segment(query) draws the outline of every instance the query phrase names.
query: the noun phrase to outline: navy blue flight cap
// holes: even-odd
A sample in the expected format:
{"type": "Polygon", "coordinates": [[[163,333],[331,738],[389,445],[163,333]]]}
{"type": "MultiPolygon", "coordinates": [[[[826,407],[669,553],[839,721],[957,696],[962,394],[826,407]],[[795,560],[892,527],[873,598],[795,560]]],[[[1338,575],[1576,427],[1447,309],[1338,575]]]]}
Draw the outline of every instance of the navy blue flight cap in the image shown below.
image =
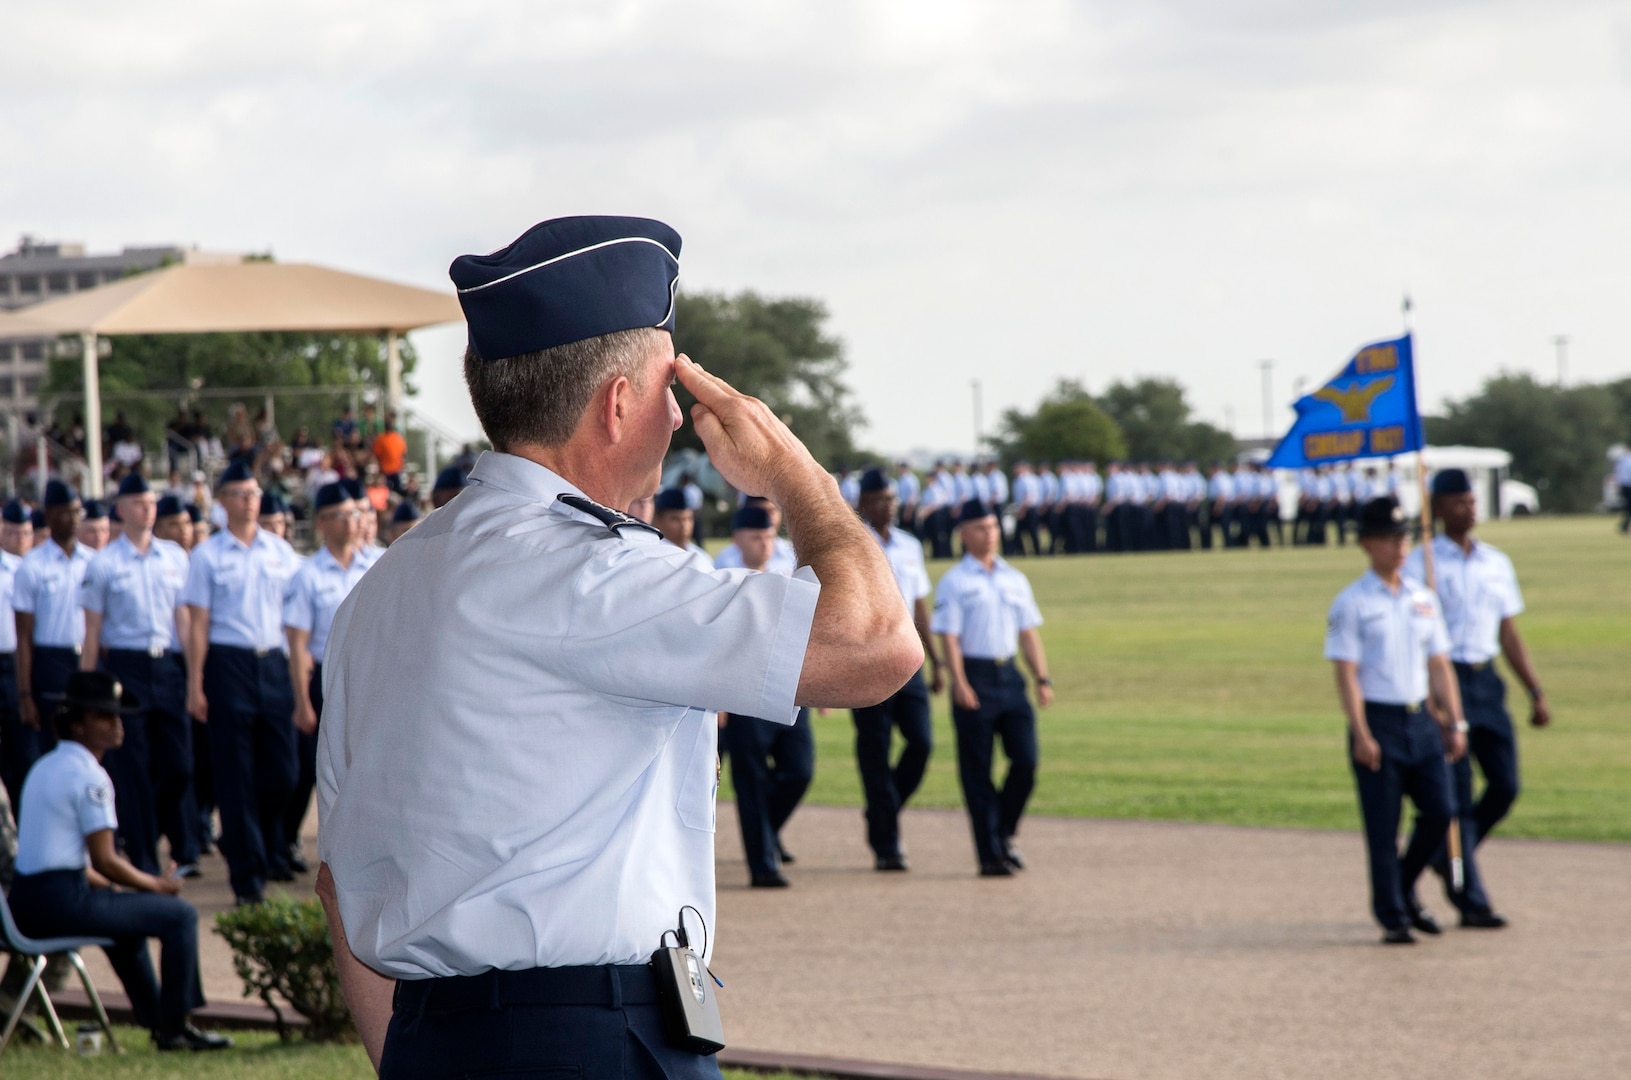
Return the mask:
{"type": "Polygon", "coordinates": [[[160,518],[185,514],[186,512],[179,498],[173,495],[165,495],[159,498],[156,508],[156,516],[160,518]]]}
{"type": "Polygon", "coordinates": [[[190,522],[197,525],[203,521],[203,514],[200,508],[194,504],[188,503],[183,507],[183,511],[188,517],[190,522]]]}
{"type": "Polygon", "coordinates": [[[254,481],[255,477],[249,464],[241,460],[237,460],[230,463],[223,471],[217,481],[217,488],[233,483],[254,481]]]}
{"type": "Polygon", "coordinates": [[[1458,468],[1446,468],[1438,472],[1433,478],[1431,492],[1434,497],[1441,496],[1467,494],[1473,491],[1467,472],[1458,468]]]}
{"type": "Polygon", "coordinates": [[[734,513],[731,524],[732,530],[745,529],[754,530],[771,528],[771,521],[769,513],[763,506],[750,504],[742,507],[734,513]]]}
{"type": "Polygon", "coordinates": [[[397,505],[392,516],[393,523],[405,523],[419,520],[421,516],[418,508],[413,501],[405,499],[397,505]]]}
{"type": "Polygon", "coordinates": [[[30,511],[17,499],[13,498],[6,503],[0,514],[0,519],[7,523],[16,524],[24,524],[30,522],[30,511]]]}
{"type": "Polygon", "coordinates": [[[489,255],[463,255],[454,260],[449,272],[467,321],[470,344],[482,360],[504,359],[638,327],[673,330],[681,238],[669,225],[643,217],[581,216],[553,219],[534,226],[509,245],[489,255]]]}
{"type": "Polygon", "coordinates": [[[50,508],[56,506],[69,505],[80,497],[70,486],[59,480],[51,480],[47,483],[42,504],[44,508],[50,508]]]}
{"type": "Polygon", "coordinates": [[[266,491],[261,494],[259,512],[260,516],[264,516],[287,513],[287,507],[282,497],[275,492],[266,491]]]}
{"type": "Polygon", "coordinates": [[[124,476],[120,482],[117,493],[119,497],[142,494],[151,491],[150,487],[144,476],[139,472],[132,471],[124,476]]]}
{"type": "Polygon", "coordinates": [[[342,478],[339,482],[351,499],[358,501],[366,500],[366,493],[362,482],[356,476],[342,478]]]}
{"type": "Polygon", "coordinates": [[[352,499],[350,493],[341,482],[332,482],[323,485],[319,488],[313,501],[313,512],[317,513],[327,508],[352,499]]]}
{"type": "Polygon", "coordinates": [[[119,513],[116,501],[110,501],[107,506],[107,515],[110,521],[122,524],[122,519],[119,513]]]}
{"type": "Polygon", "coordinates": [[[996,513],[995,509],[981,500],[971,499],[964,503],[958,518],[958,525],[979,521],[996,513]]]}
{"type": "Polygon", "coordinates": [[[678,488],[665,488],[657,492],[654,499],[654,512],[679,511],[688,509],[684,491],[678,488]]]}
{"type": "Polygon", "coordinates": [[[881,468],[870,468],[864,473],[859,482],[859,491],[863,494],[880,491],[894,490],[896,484],[881,468]]]}
{"type": "Polygon", "coordinates": [[[101,500],[94,498],[83,500],[84,520],[101,520],[107,518],[107,509],[101,500]]]}
{"type": "Polygon", "coordinates": [[[37,508],[31,512],[30,520],[31,526],[35,530],[48,528],[48,522],[42,509],[37,508]]]}
{"type": "Polygon", "coordinates": [[[466,474],[456,466],[450,466],[441,470],[434,483],[433,490],[463,489],[466,485],[466,474]]]}
{"type": "Polygon", "coordinates": [[[1361,509],[1359,527],[1359,537],[1405,535],[1409,530],[1408,523],[1397,498],[1392,496],[1381,496],[1367,501],[1361,509]]]}

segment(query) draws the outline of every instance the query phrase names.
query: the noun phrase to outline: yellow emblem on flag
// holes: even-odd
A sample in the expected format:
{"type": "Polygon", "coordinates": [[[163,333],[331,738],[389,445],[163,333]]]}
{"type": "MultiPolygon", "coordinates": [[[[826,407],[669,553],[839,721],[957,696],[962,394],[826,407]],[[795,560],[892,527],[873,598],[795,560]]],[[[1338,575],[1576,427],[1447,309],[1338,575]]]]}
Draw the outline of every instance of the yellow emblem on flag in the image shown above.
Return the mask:
{"type": "Polygon", "coordinates": [[[1352,384],[1343,390],[1328,385],[1311,394],[1313,398],[1335,405],[1341,410],[1344,422],[1351,423],[1368,421],[1374,400],[1394,385],[1395,377],[1390,375],[1360,384],[1352,384]]]}

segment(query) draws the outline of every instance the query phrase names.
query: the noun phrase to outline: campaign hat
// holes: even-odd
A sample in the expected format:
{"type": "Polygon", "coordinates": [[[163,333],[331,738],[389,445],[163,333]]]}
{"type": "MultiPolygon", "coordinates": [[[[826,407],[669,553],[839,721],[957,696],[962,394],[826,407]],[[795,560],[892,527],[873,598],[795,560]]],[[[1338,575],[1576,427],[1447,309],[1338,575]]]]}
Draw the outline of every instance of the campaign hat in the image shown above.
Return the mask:
{"type": "Polygon", "coordinates": [[[127,713],[138,710],[138,700],[114,675],[99,671],[76,671],[70,674],[61,702],[65,707],[104,713],[127,713]]]}
{"type": "Polygon", "coordinates": [[[664,223],[641,217],[578,216],[550,219],[532,227],[507,246],[487,255],[459,255],[448,270],[466,318],[470,346],[481,360],[496,360],[527,354],[620,331],[646,327],[673,331],[681,239],[676,231],[664,223]]]}

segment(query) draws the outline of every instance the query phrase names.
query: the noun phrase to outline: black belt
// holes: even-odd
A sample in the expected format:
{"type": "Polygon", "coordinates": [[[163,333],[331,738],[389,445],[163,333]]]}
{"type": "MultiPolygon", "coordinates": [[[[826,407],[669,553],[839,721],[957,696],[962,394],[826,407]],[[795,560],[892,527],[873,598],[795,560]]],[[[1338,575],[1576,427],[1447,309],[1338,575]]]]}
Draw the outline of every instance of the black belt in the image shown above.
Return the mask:
{"type": "Polygon", "coordinates": [[[245,647],[212,643],[207,647],[211,650],[244,654],[251,654],[257,658],[263,658],[275,652],[280,653],[282,649],[275,647],[264,648],[256,647],[245,647]]]}
{"type": "Polygon", "coordinates": [[[1484,671],[1490,668],[1494,663],[1493,659],[1479,662],[1453,662],[1456,669],[1475,673],[1484,671]]]}
{"type": "Polygon", "coordinates": [[[110,648],[108,650],[110,656],[116,654],[125,654],[138,657],[145,657],[156,660],[171,656],[181,655],[177,652],[163,647],[152,647],[144,649],[110,648]]]}
{"type": "Polygon", "coordinates": [[[58,646],[35,644],[33,649],[37,653],[71,653],[76,656],[82,655],[82,647],[77,645],[71,646],[58,646]]]}
{"type": "Polygon", "coordinates": [[[584,1005],[610,1007],[656,1004],[658,1000],[653,972],[649,964],[539,968],[511,971],[490,970],[479,975],[442,977],[419,980],[398,980],[393,998],[394,1008],[417,1012],[471,1008],[499,1008],[512,1005],[584,1005]]]}
{"type": "Polygon", "coordinates": [[[971,657],[964,655],[964,666],[971,664],[978,665],[987,665],[998,668],[1005,667],[1012,665],[1015,659],[1013,655],[989,658],[981,657],[971,657]]]}
{"type": "Polygon", "coordinates": [[[1368,700],[1364,702],[1366,709],[1388,710],[1410,714],[1417,714],[1424,711],[1424,702],[1416,702],[1403,704],[1379,702],[1368,700]]]}

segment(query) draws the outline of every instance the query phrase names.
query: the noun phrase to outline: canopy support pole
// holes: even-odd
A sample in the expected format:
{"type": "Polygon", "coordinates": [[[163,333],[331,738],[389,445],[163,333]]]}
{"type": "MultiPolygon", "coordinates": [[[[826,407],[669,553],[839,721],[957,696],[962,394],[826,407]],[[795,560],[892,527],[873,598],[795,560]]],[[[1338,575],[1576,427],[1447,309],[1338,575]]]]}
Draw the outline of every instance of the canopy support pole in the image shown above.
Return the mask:
{"type": "Polygon", "coordinates": [[[103,461],[101,404],[99,372],[98,339],[94,330],[80,333],[85,401],[85,438],[88,475],[85,482],[86,494],[99,499],[103,493],[103,461]]]}
{"type": "Polygon", "coordinates": [[[386,330],[386,357],[387,379],[386,410],[388,414],[396,414],[397,423],[401,424],[402,372],[398,333],[393,330],[386,330]]]}

